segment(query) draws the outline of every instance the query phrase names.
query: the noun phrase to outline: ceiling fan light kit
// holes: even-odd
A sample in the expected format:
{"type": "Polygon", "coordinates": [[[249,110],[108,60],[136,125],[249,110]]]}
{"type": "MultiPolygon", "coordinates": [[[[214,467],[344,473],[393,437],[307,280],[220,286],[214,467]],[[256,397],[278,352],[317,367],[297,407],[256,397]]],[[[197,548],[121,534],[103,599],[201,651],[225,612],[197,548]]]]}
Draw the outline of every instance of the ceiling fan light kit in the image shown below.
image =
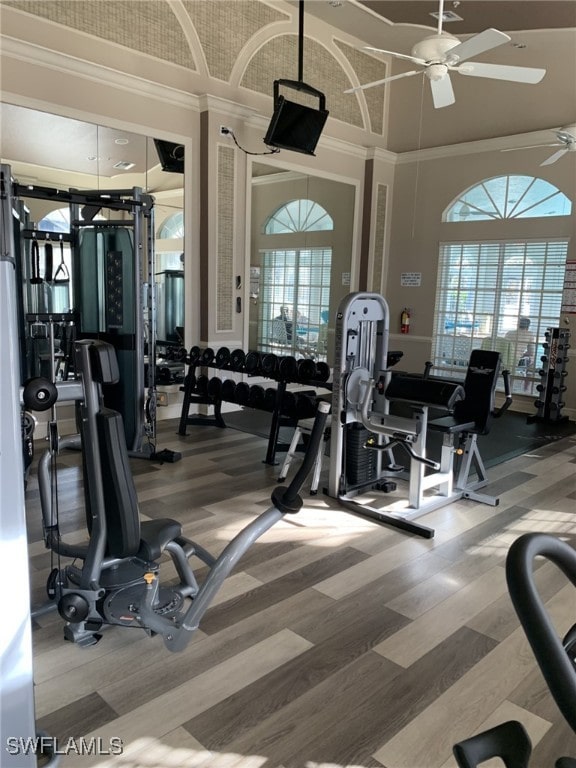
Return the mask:
{"type": "Polygon", "coordinates": [[[456,37],[442,31],[443,9],[443,0],[440,1],[438,30],[436,34],[425,38],[414,45],[410,55],[368,46],[363,47],[367,50],[386,54],[412,62],[423,68],[385,78],[348,89],[344,93],[352,93],[390,82],[394,80],[419,74],[423,71],[430,81],[434,108],[441,108],[454,103],[455,99],[450,79],[450,72],[455,72],[467,76],[494,79],[527,84],[535,84],[541,81],[547,70],[540,68],[513,66],[470,61],[471,57],[479,55],[512,40],[508,35],[493,28],[487,29],[463,42],[456,37]]]}

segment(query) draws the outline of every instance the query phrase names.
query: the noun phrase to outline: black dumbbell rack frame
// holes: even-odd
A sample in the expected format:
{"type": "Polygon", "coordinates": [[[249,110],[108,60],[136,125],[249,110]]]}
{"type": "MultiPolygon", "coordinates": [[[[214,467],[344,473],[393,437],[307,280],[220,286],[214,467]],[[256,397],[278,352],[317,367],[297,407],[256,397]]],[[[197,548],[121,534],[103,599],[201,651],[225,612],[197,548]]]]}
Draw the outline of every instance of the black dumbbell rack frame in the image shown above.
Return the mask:
{"type": "MultiPolygon", "coordinates": [[[[189,367],[181,390],[184,394],[178,434],[185,436],[187,424],[211,424],[220,427],[227,427],[220,411],[223,400],[221,393],[198,393],[196,389],[197,382],[196,371],[203,368],[215,368],[223,372],[228,371],[267,378],[277,382],[276,394],[273,407],[270,412],[272,416],[266,456],[262,462],[271,465],[277,464],[275,452],[288,450],[288,444],[278,444],[280,426],[296,426],[299,416],[288,416],[283,412],[287,383],[301,383],[313,386],[331,387],[325,379],[319,380],[298,375],[298,365],[304,362],[309,365],[307,370],[312,374],[312,367],[317,368],[314,360],[296,361],[293,357],[277,358],[279,364],[273,369],[262,369],[260,363],[266,357],[270,360],[275,355],[261,355],[256,352],[245,353],[241,350],[236,350],[231,353],[226,347],[222,348],[215,354],[209,347],[203,351],[194,346],[184,361],[189,367]],[[214,418],[188,416],[191,403],[206,404],[214,407],[214,418]],[[288,363],[283,365],[282,360],[288,363]]],[[[248,407],[256,407],[247,402],[242,404],[248,407]]]]}
{"type": "Polygon", "coordinates": [[[565,404],[564,399],[566,388],[565,379],[568,374],[566,367],[568,356],[570,330],[557,327],[550,327],[545,334],[546,340],[543,345],[545,354],[541,357],[542,367],[539,371],[540,383],[536,386],[540,396],[534,403],[537,409],[537,414],[528,417],[528,423],[537,422],[556,423],[567,421],[568,417],[562,414],[562,409],[565,404]]]}

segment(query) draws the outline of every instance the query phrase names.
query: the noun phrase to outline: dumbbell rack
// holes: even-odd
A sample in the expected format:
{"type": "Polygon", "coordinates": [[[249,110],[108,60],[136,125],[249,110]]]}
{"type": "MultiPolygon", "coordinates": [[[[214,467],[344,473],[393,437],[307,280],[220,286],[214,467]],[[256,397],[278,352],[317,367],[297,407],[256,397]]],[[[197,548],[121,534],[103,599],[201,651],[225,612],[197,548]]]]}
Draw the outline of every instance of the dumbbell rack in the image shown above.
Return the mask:
{"type": "Polygon", "coordinates": [[[299,419],[314,417],[316,409],[316,391],[294,393],[287,390],[287,383],[298,383],[329,388],[328,381],[331,371],[327,364],[308,359],[296,360],[293,356],[278,357],[274,354],[246,353],[240,349],[232,351],[225,347],[220,348],[216,353],[209,347],[203,350],[196,346],[191,348],[184,361],[189,367],[181,390],[184,394],[178,433],[185,436],[187,424],[214,424],[219,427],[226,427],[221,412],[222,401],[226,401],[270,412],[272,416],[265,463],[272,465],[277,463],[275,457],[277,450],[287,450],[289,445],[278,445],[280,426],[295,426],[299,419]],[[198,369],[215,368],[224,372],[228,371],[271,379],[277,382],[276,388],[265,389],[257,384],[251,386],[245,381],[236,382],[231,379],[221,379],[217,376],[209,377],[205,374],[197,375],[198,369]],[[192,403],[211,405],[214,409],[213,419],[190,416],[189,410],[192,403]]]}
{"type": "Polygon", "coordinates": [[[567,375],[566,366],[568,358],[570,331],[566,329],[550,327],[545,334],[544,354],[541,358],[543,365],[539,371],[540,381],[536,388],[539,393],[539,397],[534,403],[538,412],[528,418],[528,422],[560,422],[568,420],[567,416],[560,413],[565,404],[563,397],[567,387],[564,382],[567,375]]]}

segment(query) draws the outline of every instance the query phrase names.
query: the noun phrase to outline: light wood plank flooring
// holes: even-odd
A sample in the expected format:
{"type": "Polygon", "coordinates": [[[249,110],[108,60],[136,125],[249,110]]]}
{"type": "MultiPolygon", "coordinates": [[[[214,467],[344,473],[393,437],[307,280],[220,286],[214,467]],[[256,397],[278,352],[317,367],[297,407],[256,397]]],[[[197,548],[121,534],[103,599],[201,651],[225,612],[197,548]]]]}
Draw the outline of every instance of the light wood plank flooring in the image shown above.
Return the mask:
{"type": "MultiPolygon", "coordinates": [[[[98,737],[105,748],[113,736],[124,741],[120,756],[65,756],[61,766],[147,767],[202,766],[213,768],[320,768],[339,766],[402,768],[454,768],[451,744],[510,717],[523,721],[534,743],[532,768],[550,768],[560,755],[576,756],[576,737],[564,722],[547,691],[507,595],[503,566],[508,546],[522,532],[536,530],[560,534],[576,545],[576,439],[566,438],[492,468],[490,491],[501,496],[498,508],[462,500],[420,518],[437,532],[432,541],[410,536],[342,511],[333,499],[305,494],[305,508],[296,516],[284,519],[256,543],[224,586],[186,650],[178,655],[167,652],[161,640],[132,629],[108,628],[99,644],[85,650],[62,641],[62,621],[52,613],[34,623],[35,696],[38,726],[60,740],[98,737]]],[[[175,517],[182,522],[186,534],[217,554],[237,530],[268,506],[278,469],[263,464],[267,441],[242,432],[210,426],[189,426],[186,438],[176,435],[177,421],[160,422],[158,446],[182,451],[181,462],[161,465],[140,459],[131,461],[144,518],[175,517]]],[[[77,455],[67,453],[58,458],[61,528],[75,539],[82,538],[82,498],[77,455]]],[[[561,634],[576,621],[576,593],[556,567],[544,562],[537,570],[537,583],[561,634]]],[[[42,601],[51,561],[43,547],[36,476],[33,467],[27,491],[33,602],[42,601]]]]}

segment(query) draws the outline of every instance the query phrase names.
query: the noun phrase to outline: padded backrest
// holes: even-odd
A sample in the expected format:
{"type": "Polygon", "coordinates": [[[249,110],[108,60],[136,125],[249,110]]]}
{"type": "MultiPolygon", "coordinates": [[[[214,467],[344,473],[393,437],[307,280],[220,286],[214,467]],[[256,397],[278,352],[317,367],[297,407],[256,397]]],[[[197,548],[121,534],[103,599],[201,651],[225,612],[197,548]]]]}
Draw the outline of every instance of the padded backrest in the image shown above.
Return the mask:
{"type": "Polygon", "coordinates": [[[86,516],[87,528],[92,538],[96,514],[103,514],[106,522],[105,556],[128,557],[137,553],[140,546],[140,524],[137,497],[129,462],[125,432],[121,414],[104,406],[101,389],[103,384],[111,384],[118,380],[118,365],[114,348],[102,340],[85,340],[77,342],[77,360],[84,379],[85,398],[79,414],[79,429],[81,434],[86,516]],[[102,501],[103,511],[99,512],[100,479],[102,483],[102,501]]]}
{"type": "Polygon", "coordinates": [[[515,345],[513,341],[504,337],[497,337],[493,339],[489,338],[482,339],[482,350],[498,352],[501,358],[501,363],[504,368],[513,369],[516,367],[517,361],[515,358],[515,345]]]}
{"type": "Polygon", "coordinates": [[[107,547],[106,552],[107,556],[124,557],[135,555],[140,546],[140,522],[137,496],[130,466],[122,417],[120,413],[103,407],[96,416],[102,474],[107,532],[107,547]]]}
{"type": "Polygon", "coordinates": [[[500,372],[501,360],[500,355],[497,351],[476,349],[472,351],[464,383],[465,399],[456,403],[454,410],[454,418],[461,423],[474,422],[475,427],[474,431],[480,434],[485,434],[489,431],[494,405],[497,380],[500,372]]]}

